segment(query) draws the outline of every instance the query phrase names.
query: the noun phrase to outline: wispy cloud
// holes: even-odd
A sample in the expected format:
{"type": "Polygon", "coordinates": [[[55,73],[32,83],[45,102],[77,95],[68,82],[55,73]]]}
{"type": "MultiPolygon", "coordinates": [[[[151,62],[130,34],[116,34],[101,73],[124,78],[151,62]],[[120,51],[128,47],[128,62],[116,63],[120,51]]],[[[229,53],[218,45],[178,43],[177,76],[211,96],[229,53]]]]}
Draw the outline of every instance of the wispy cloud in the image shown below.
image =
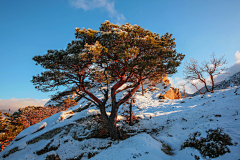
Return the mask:
{"type": "Polygon", "coordinates": [[[9,110],[7,109],[15,110],[29,106],[42,106],[50,99],[44,99],[40,100],[31,98],[21,99],[12,98],[10,99],[0,99],[0,110],[9,110]]]}
{"type": "Polygon", "coordinates": [[[123,14],[121,14],[116,11],[114,2],[109,0],[69,0],[70,4],[75,7],[75,8],[80,9],[80,8],[86,11],[97,8],[102,8],[106,9],[108,13],[110,18],[115,19],[118,24],[123,24],[126,19],[123,14]]]}

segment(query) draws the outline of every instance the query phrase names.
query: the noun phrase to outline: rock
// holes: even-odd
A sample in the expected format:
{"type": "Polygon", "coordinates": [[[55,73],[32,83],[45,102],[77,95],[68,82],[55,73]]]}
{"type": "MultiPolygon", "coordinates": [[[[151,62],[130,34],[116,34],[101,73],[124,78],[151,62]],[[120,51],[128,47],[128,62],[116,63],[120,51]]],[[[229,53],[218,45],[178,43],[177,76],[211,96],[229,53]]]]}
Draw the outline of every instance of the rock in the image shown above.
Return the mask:
{"type": "Polygon", "coordinates": [[[179,90],[179,89],[171,87],[163,96],[166,98],[171,99],[180,99],[181,98],[181,94],[179,90]]]}
{"type": "Polygon", "coordinates": [[[147,89],[147,90],[152,92],[153,91],[157,90],[163,92],[159,94],[157,96],[158,99],[180,99],[181,97],[181,93],[178,88],[174,87],[176,86],[171,85],[170,81],[167,78],[167,74],[164,74],[160,80],[153,81],[155,82],[148,86],[147,89]]]}
{"type": "MultiPolygon", "coordinates": [[[[180,99],[181,98],[181,94],[178,88],[173,87],[169,87],[171,88],[163,95],[165,98],[172,99],[180,99]]],[[[164,74],[162,80],[165,84],[167,87],[170,83],[170,82],[167,78],[167,74],[164,74]]]]}

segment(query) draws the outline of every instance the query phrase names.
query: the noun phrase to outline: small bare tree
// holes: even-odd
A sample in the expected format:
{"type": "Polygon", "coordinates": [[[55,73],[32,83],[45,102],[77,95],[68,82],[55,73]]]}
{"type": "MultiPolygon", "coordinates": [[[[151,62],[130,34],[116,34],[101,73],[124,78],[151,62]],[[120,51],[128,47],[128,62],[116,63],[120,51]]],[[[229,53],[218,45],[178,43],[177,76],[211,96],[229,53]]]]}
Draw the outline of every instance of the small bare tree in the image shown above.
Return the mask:
{"type": "Polygon", "coordinates": [[[200,94],[204,94],[205,92],[203,92],[199,89],[198,89],[197,85],[199,82],[204,84],[206,91],[207,92],[214,92],[214,88],[216,88],[215,81],[215,77],[220,74],[225,74],[224,71],[225,71],[229,68],[223,67],[222,66],[226,64],[227,64],[226,60],[223,55],[220,59],[215,58],[215,54],[214,53],[211,55],[211,59],[209,62],[205,61],[202,62],[200,66],[195,59],[190,59],[190,63],[186,63],[185,65],[185,69],[184,73],[185,79],[186,80],[200,92],[200,94]],[[207,84],[209,80],[212,87],[208,88],[207,84]],[[205,77],[206,73],[208,75],[210,80],[206,79],[205,77]]]}
{"type": "Polygon", "coordinates": [[[183,87],[182,88],[182,90],[184,98],[186,98],[186,87],[185,89],[186,84],[183,84],[179,86],[183,87]]]}

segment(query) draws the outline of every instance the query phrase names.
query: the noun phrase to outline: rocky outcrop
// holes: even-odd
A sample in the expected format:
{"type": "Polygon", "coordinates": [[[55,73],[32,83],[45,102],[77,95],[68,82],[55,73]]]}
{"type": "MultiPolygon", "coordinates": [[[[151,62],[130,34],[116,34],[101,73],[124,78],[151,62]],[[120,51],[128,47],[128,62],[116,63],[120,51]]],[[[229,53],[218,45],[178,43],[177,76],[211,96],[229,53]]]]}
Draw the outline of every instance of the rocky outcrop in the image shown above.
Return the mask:
{"type": "MultiPolygon", "coordinates": [[[[181,94],[179,90],[179,89],[172,85],[168,79],[167,78],[167,74],[164,74],[164,75],[160,81],[159,79],[158,83],[156,80],[155,83],[151,83],[151,85],[150,85],[146,88],[146,91],[157,91],[157,98],[162,99],[179,99],[181,98],[181,94]]],[[[150,84],[150,81],[149,83],[150,84]]]]}
{"type": "Polygon", "coordinates": [[[181,94],[179,90],[179,89],[174,86],[171,85],[169,80],[167,78],[167,74],[164,74],[162,80],[163,85],[164,83],[164,88],[165,88],[168,90],[164,93],[166,94],[163,94],[164,97],[170,99],[179,99],[181,98],[181,94]],[[168,87],[169,86],[171,87],[168,87]]]}
{"type": "Polygon", "coordinates": [[[163,95],[165,98],[172,99],[180,99],[181,98],[181,94],[179,90],[179,89],[172,87],[163,95]]]}

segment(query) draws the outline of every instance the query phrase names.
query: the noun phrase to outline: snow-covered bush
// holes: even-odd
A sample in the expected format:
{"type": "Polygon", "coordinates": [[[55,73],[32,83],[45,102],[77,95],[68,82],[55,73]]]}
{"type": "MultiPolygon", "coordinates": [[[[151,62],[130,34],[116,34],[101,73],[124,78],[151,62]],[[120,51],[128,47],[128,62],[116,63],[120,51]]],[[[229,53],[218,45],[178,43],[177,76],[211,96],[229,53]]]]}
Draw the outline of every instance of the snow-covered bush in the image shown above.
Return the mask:
{"type": "Polygon", "coordinates": [[[200,132],[196,132],[192,134],[189,135],[189,139],[187,139],[181,147],[181,149],[183,149],[187,147],[191,147],[195,148],[200,151],[201,154],[205,157],[207,156],[211,158],[215,158],[225,154],[226,153],[230,153],[230,151],[227,145],[233,145],[231,141],[231,139],[228,134],[223,133],[221,128],[218,128],[213,130],[211,129],[207,131],[207,136],[206,138],[200,137],[201,133],[200,132]]]}

